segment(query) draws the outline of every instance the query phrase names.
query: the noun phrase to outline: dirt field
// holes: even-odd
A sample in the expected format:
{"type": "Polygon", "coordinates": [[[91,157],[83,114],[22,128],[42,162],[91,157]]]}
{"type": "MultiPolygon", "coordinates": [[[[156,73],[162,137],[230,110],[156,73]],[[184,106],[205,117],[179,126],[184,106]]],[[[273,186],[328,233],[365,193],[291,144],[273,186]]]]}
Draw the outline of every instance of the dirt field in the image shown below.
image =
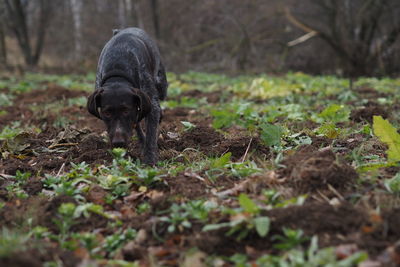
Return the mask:
{"type": "MultiPolygon", "coordinates": [[[[49,262],[72,266],[126,266],[120,262],[134,262],[141,266],[264,266],[259,259],[264,255],[285,256],[285,251],[293,248],[308,249],[313,236],[318,237],[318,249],[331,247],[336,260],[346,259],[359,252],[366,252],[370,258],[361,266],[400,266],[400,227],[399,197],[386,191],[383,181],[394,176],[400,168],[395,166],[361,173],[354,166],[352,154],[359,146],[368,147],[368,153],[384,158],[387,146],[365,133],[357,132],[331,139],[324,136],[310,135],[311,143],[297,146],[282,153],[283,159],[276,165],[277,152],[263,142],[258,134],[249,134],[244,128],[232,126],[222,131],[212,128],[213,117],[202,108],[177,107],[164,109],[159,138],[161,180],[147,185],[130,183],[127,191],[110,201],[106,197],[111,190],[96,183],[95,175],[101,172],[101,166],[112,166],[113,160],[102,122],[88,114],[83,104],[71,104],[69,100],[87,96],[90,92],[68,89],[52,83],[41,83],[39,90],[16,94],[12,105],[2,108],[5,112],[0,117],[0,130],[18,120],[20,128],[29,127],[29,131],[24,131],[12,138],[0,140],[0,200],[4,204],[0,211],[0,227],[26,233],[38,226],[45,227],[47,234],[18,244],[22,246],[0,255],[0,266],[40,266],[49,262]],[[238,207],[237,197],[243,192],[261,207],[257,215],[270,218],[268,236],[262,237],[252,229],[242,238],[227,234],[229,226],[205,232],[204,225],[228,222],[239,216],[251,216],[245,212],[238,213],[210,210],[205,221],[188,216],[191,227],[186,227],[182,220],[175,224],[163,219],[173,212],[172,206],[198,200],[233,209],[238,207]],[[64,234],[54,219],[59,218],[61,203],[93,203],[103,207],[104,211],[115,219],[93,212],[88,216],[77,217],[68,229],[68,233],[80,233],[81,237],[64,234]],[[59,188],[55,189],[44,182],[46,175],[60,177],[74,170],[72,163],[78,164],[86,162],[93,172],[83,178],[91,182],[77,181],[72,185],[82,191],[78,194],[66,193],[59,188]],[[200,163],[209,158],[218,158],[230,152],[230,162],[254,162],[259,168],[255,174],[238,177],[229,172],[214,170],[210,166],[201,168],[200,163]],[[79,243],[84,233],[91,233],[100,245],[110,235],[135,228],[135,238],[125,240],[114,250],[98,245],[96,250],[89,250],[90,246],[79,243]],[[276,246],[280,242],[273,236],[282,236],[285,229],[302,229],[305,240],[285,250],[276,246]],[[11,188],[16,182],[17,172],[30,173],[30,177],[20,185],[25,197],[19,197],[11,188]],[[293,205],[276,205],[269,201],[269,191],[277,192],[281,202],[293,200],[293,205]],[[247,255],[243,265],[239,265],[240,260],[231,257],[235,255],[247,255]],[[190,122],[197,126],[187,130],[181,121],[190,122]],[[304,203],[295,205],[304,194],[304,203]],[[67,236],[65,240],[57,239],[57,235],[67,236]],[[175,225],[175,231],[170,231],[169,225],[175,225]]],[[[345,127],[350,128],[360,124],[371,123],[373,115],[392,116],[386,107],[373,101],[380,92],[363,88],[356,93],[366,101],[367,105],[353,107],[345,127]]],[[[195,89],[185,91],[179,96],[171,96],[170,101],[182,97],[206,100],[209,105],[220,103],[223,88],[209,93],[195,89]]],[[[290,124],[291,129],[312,128],[317,124],[309,119],[290,124]]],[[[127,153],[133,163],[139,156],[139,146],[134,140],[127,153]]],[[[227,102],[233,96],[229,93],[225,98],[227,102]]],[[[286,119],[276,118],[278,122],[286,119]]],[[[6,94],[8,89],[1,89],[6,94]]]]}

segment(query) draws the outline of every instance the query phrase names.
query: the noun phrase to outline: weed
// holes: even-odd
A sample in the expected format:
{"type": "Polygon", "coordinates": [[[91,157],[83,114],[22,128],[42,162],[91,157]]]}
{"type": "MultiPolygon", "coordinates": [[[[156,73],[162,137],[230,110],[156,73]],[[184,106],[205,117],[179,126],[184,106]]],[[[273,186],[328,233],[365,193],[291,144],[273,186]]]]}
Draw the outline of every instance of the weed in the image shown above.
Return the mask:
{"type": "Polygon", "coordinates": [[[216,230],[224,228],[229,228],[229,231],[225,234],[228,236],[235,234],[238,241],[243,239],[248,236],[249,233],[254,230],[257,232],[260,237],[264,237],[268,234],[270,226],[270,219],[266,216],[260,216],[260,207],[254,202],[245,194],[240,194],[238,199],[241,209],[237,210],[228,210],[231,214],[231,221],[223,223],[215,224],[209,224],[203,227],[203,231],[207,231],[216,230]]]}
{"type": "Polygon", "coordinates": [[[300,245],[304,242],[310,239],[308,238],[303,236],[303,231],[300,229],[298,230],[286,228],[283,228],[283,235],[276,235],[272,236],[272,240],[276,240],[280,242],[278,243],[273,245],[275,249],[276,248],[282,250],[287,250],[295,248],[300,245]]]}
{"type": "Polygon", "coordinates": [[[0,258],[4,257],[11,256],[11,254],[17,251],[23,251],[27,248],[30,235],[27,233],[23,233],[16,230],[11,230],[7,228],[3,227],[2,228],[0,232],[0,258]]]}
{"type": "Polygon", "coordinates": [[[185,121],[181,121],[181,122],[184,127],[184,131],[189,131],[195,128],[197,126],[189,122],[185,121]]]}
{"type": "Polygon", "coordinates": [[[102,246],[105,250],[107,252],[111,254],[115,253],[117,249],[121,248],[125,243],[135,238],[137,234],[137,230],[133,229],[130,228],[123,231],[121,230],[118,231],[114,234],[106,237],[102,246]]]}

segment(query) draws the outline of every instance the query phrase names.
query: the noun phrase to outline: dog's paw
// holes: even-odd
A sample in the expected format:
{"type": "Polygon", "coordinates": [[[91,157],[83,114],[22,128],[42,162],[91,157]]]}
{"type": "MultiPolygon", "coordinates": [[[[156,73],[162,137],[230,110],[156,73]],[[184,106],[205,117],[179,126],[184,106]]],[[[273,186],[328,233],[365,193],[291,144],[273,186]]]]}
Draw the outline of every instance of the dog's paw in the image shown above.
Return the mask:
{"type": "Polygon", "coordinates": [[[156,154],[151,153],[144,155],[144,159],[143,162],[147,165],[151,166],[155,166],[158,160],[158,158],[156,154]]]}

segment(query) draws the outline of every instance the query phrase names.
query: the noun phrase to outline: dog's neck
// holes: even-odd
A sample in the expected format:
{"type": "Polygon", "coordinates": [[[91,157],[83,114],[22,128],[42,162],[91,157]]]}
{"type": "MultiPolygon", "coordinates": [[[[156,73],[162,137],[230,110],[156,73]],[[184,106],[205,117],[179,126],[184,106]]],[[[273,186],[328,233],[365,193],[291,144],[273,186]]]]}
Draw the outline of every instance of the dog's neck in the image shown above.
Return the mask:
{"type": "Polygon", "coordinates": [[[114,76],[110,77],[103,81],[103,86],[106,86],[112,83],[120,83],[125,84],[131,86],[129,87],[133,86],[133,84],[125,78],[120,76],[114,76]]]}
{"type": "Polygon", "coordinates": [[[116,70],[112,70],[114,71],[110,71],[107,73],[102,77],[101,86],[112,83],[117,83],[115,82],[126,84],[132,87],[136,87],[140,85],[136,84],[135,84],[134,80],[132,80],[124,71],[116,70]]]}

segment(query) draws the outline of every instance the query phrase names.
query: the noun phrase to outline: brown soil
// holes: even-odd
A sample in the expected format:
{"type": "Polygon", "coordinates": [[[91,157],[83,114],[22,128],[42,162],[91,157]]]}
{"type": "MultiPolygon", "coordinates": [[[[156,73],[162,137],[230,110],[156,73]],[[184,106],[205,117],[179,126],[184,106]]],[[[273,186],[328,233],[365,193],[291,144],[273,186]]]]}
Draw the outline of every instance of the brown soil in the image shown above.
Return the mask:
{"type": "MultiPolygon", "coordinates": [[[[196,174],[187,169],[174,176],[170,175],[131,202],[124,197],[107,206],[104,200],[106,192],[102,189],[91,188],[86,195],[86,200],[104,205],[105,210],[120,213],[122,217],[122,228],[132,227],[146,232],[147,236],[140,244],[127,244],[119,257],[131,260],[144,260],[144,266],[151,250],[161,246],[164,250],[154,256],[167,266],[174,266],[183,252],[194,246],[207,253],[231,256],[236,253],[245,253],[252,259],[264,254],[275,253],[273,235],[282,234],[283,227],[303,230],[306,236],[318,235],[320,247],[354,243],[375,257],[399,239],[400,209],[383,211],[380,220],[374,220],[366,210],[340,199],[340,204],[330,205],[328,201],[340,194],[345,199],[351,199],[352,195],[362,193],[349,191],[355,184],[359,174],[348,164],[342,161],[343,155],[350,152],[362,143],[383,157],[386,147],[372,138],[366,144],[364,135],[358,134],[343,140],[334,140],[322,137],[312,137],[312,145],[306,145],[285,155],[274,181],[263,174],[249,178],[247,186],[239,187],[243,181],[236,177],[221,176],[212,181],[205,171],[196,174]],[[257,201],[264,189],[288,190],[291,197],[308,192],[309,197],[304,205],[273,209],[262,213],[271,219],[271,233],[263,239],[253,232],[239,243],[234,236],[225,236],[228,229],[206,232],[201,230],[203,226],[194,221],[192,227],[173,234],[167,233],[167,224],[157,220],[159,213],[165,211],[173,203],[201,198],[214,200],[225,205],[238,206],[235,198],[240,192],[244,192],[257,201]],[[151,210],[143,214],[136,214],[136,206],[144,201],[151,203],[151,210]],[[215,193],[231,191],[232,198],[224,199],[215,193]],[[153,233],[159,234],[165,241],[158,240],[153,233]]],[[[12,145],[20,147],[8,155],[0,157],[0,175],[15,175],[17,170],[31,172],[31,177],[22,187],[29,196],[27,199],[16,199],[8,191],[9,180],[0,177],[0,198],[6,205],[0,209],[0,226],[27,229],[39,225],[47,227],[53,234],[60,231],[53,219],[59,219],[58,209],[62,203],[78,203],[72,197],[64,196],[50,197],[43,194],[43,173],[56,174],[60,171],[66,171],[71,167],[70,162],[77,163],[85,162],[93,166],[110,163],[112,159],[102,122],[87,113],[85,107],[65,106],[56,114],[44,110],[32,111],[30,105],[36,103],[46,103],[86,95],[86,92],[72,91],[50,84],[47,89],[15,97],[13,107],[6,107],[7,114],[0,116],[0,129],[17,119],[24,125],[37,126],[42,131],[21,135],[18,140],[0,141],[0,152],[12,145]],[[62,127],[52,125],[61,115],[70,121],[62,127]],[[32,219],[28,225],[28,218],[32,219]]],[[[171,160],[191,162],[203,159],[207,156],[218,157],[231,151],[233,161],[267,159],[274,155],[257,137],[250,137],[233,127],[224,133],[217,131],[211,127],[212,118],[200,110],[184,108],[165,109],[160,129],[159,147],[161,160],[171,160]],[[185,131],[181,121],[190,121],[197,127],[185,131]]],[[[81,259],[77,259],[74,254],[61,249],[49,241],[37,248],[36,244],[21,249],[21,254],[0,258],[0,266],[41,266],[46,261],[61,260],[65,266],[77,266],[81,259]]],[[[75,221],[71,230],[79,232],[96,230],[100,233],[109,231],[110,220],[102,216],[93,214],[88,218],[81,218],[75,221]]],[[[352,121],[370,120],[373,115],[388,115],[383,107],[371,104],[352,113],[352,121]]],[[[199,91],[184,92],[187,97],[199,98],[206,97],[209,103],[220,102],[220,93],[203,93],[199,91]]],[[[127,152],[134,159],[140,157],[140,148],[135,140],[127,152]]],[[[363,88],[356,92],[372,99],[378,96],[375,90],[363,88]]],[[[210,223],[228,222],[229,216],[217,217],[211,212],[210,223]]],[[[311,121],[294,127],[316,128],[311,121]]],[[[395,174],[398,170],[393,168],[386,171],[395,174]]],[[[140,190],[133,185],[131,194],[140,190]]]]}
{"type": "Polygon", "coordinates": [[[375,99],[379,97],[386,97],[387,95],[387,94],[380,92],[375,89],[370,87],[367,87],[363,86],[365,87],[360,87],[355,89],[355,92],[359,94],[362,97],[369,99],[375,99]]]}
{"type": "Polygon", "coordinates": [[[324,189],[328,189],[328,184],[339,190],[344,190],[354,183],[358,176],[355,170],[350,166],[345,163],[338,162],[334,153],[329,149],[318,150],[313,146],[309,145],[301,148],[293,155],[286,158],[282,163],[286,168],[281,169],[279,173],[282,177],[286,177],[288,179],[289,183],[293,185],[295,189],[302,193],[324,189]]]}
{"type": "Polygon", "coordinates": [[[246,154],[246,150],[250,153],[255,152],[257,155],[267,157],[269,154],[269,148],[263,145],[258,137],[253,138],[246,136],[239,136],[231,138],[227,138],[212,128],[207,126],[200,126],[182,133],[177,133],[173,136],[167,132],[162,132],[162,139],[159,140],[159,147],[164,150],[172,149],[178,152],[184,151],[190,148],[200,151],[208,156],[220,156],[231,151],[233,160],[239,160],[246,154]]]}
{"type": "Polygon", "coordinates": [[[180,97],[183,96],[200,99],[202,98],[206,98],[208,103],[217,103],[221,100],[221,96],[225,93],[221,91],[207,92],[203,92],[199,90],[190,90],[192,91],[187,91],[183,93],[180,97]]]}
{"type": "Polygon", "coordinates": [[[385,108],[378,104],[374,102],[368,102],[366,106],[362,108],[358,109],[352,110],[350,117],[351,120],[357,122],[368,121],[366,122],[372,123],[373,116],[377,116],[379,115],[383,117],[384,118],[388,118],[389,114],[387,110],[385,108]]]}
{"type": "MultiPolygon", "coordinates": [[[[334,207],[328,204],[311,203],[300,206],[293,206],[285,208],[277,208],[265,213],[271,220],[270,236],[277,234],[281,234],[284,227],[292,229],[302,229],[307,236],[319,235],[319,243],[321,247],[334,245],[344,243],[362,242],[364,235],[362,235],[362,227],[369,222],[367,214],[361,210],[347,204],[334,207]]],[[[190,239],[192,243],[207,253],[216,253],[220,254],[231,255],[240,250],[244,250],[246,246],[250,246],[256,250],[259,254],[271,252],[272,246],[275,243],[269,238],[261,238],[256,235],[250,236],[241,242],[237,242],[234,238],[225,236],[228,229],[223,229],[215,231],[200,233],[190,239]]]]}

